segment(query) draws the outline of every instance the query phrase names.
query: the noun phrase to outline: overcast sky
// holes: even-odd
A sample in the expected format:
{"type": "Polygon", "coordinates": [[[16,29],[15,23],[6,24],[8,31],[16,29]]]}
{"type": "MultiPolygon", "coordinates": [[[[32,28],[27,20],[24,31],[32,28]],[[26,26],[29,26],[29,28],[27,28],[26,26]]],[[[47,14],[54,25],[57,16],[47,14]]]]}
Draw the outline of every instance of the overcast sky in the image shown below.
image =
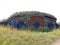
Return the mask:
{"type": "Polygon", "coordinates": [[[53,15],[57,18],[57,22],[60,22],[60,0],[0,0],[0,20],[5,19],[6,19],[12,14],[15,12],[24,11],[36,11],[45,12],[53,15]]]}

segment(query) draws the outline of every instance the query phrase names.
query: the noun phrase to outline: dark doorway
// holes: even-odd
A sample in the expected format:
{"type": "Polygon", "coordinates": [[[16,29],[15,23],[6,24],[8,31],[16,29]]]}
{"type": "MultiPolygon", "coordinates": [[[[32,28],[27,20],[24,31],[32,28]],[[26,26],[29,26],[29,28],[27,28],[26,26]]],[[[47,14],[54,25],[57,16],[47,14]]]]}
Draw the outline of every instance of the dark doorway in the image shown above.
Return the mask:
{"type": "Polygon", "coordinates": [[[17,26],[18,30],[20,28],[26,28],[26,26],[24,22],[18,22],[17,26]]]}
{"type": "Polygon", "coordinates": [[[40,27],[40,23],[38,22],[34,22],[34,28],[37,29],[40,27]]]}
{"type": "Polygon", "coordinates": [[[54,28],[54,24],[50,23],[46,26],[50,29],[53,29],[54,28]]]}

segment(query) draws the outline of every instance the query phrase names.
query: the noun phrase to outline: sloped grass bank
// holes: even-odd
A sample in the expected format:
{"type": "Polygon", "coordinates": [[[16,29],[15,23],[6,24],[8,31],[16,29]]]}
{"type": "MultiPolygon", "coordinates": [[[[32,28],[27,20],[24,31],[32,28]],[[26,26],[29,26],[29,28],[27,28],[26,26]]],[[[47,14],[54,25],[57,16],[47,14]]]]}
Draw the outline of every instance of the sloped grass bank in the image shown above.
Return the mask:
{"type": "Polygon", "coordinates": [[[60,30],[59,29],[49,32],[44,32],[32,31],[28,31],[31,29],[27,30],[22,30],[24,29],[21,30],[13,29],[9,27],[0,27],[0,45],[49,45],[56,40],[60,38],[60,30]]]}

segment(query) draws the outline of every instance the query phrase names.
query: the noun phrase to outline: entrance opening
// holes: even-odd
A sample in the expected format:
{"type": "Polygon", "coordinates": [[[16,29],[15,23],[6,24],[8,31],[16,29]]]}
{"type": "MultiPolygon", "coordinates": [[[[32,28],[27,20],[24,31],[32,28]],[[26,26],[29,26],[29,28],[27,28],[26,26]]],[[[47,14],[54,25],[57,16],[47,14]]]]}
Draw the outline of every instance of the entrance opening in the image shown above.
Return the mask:
{"type": "Polygon", "coordinates": [[[16,22],[15,20],[10,20],[8,23],[9,25],[14,27],[16,22]]]}
{"type": "Polygon", "coordinates": [[[50,29],[53,29],[54,28],[54,24],[50,23],[46,26],[50,29]]]}
{"type": "Polygon", "coordinates": [[[20,28],[25,28],[26,26],[24,22],[18,22],[17,26],[18,30],[20,28]]]}
{"type": "Polygon", "coordinates": [[[37,29],[40,27],[40,23],[38,22],[34,22],[34,28],[37,29]]]}

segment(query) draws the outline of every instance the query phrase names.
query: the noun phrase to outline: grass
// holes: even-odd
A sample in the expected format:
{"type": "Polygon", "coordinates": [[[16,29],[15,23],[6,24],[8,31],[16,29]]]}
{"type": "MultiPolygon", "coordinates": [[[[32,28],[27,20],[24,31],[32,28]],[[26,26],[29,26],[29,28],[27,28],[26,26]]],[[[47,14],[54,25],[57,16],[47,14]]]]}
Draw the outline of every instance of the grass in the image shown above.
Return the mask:
{"type": "Polygon", "coordinates": [[[0,45],[49,45],[53,42],[58,39],[60,39],[60,29],[54,29],[53,31],[47,32],[43,32],[39,31],[41,32],[35,31],[30,31],[30,28],[28,31],[27,29],[25,30],[23,29],[19,30],[8,27],[4,27],[0,26],[0,45]]]}

